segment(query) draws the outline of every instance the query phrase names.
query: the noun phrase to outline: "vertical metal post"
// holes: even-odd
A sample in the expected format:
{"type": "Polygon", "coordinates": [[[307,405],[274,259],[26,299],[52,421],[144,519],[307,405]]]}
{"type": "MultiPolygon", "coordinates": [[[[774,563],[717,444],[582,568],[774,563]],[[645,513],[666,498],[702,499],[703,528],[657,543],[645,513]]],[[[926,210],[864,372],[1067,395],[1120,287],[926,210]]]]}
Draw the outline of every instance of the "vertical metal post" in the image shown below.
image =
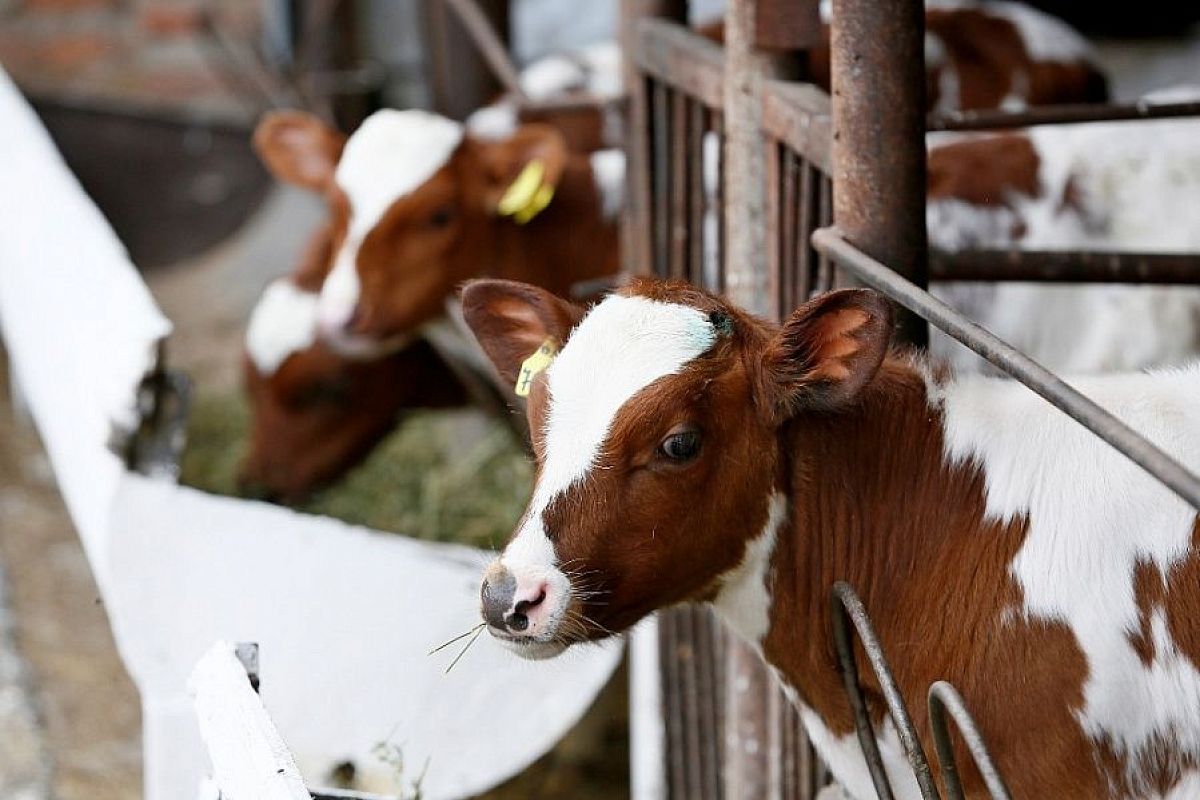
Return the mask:
{"type": "MultiPolygon", "coordinates": [[[[924,10],[923,0],[833,0],[831,20],[834,222],[849,242],[923,288],[927,285],[927,245],[925,219],[926,166],[925,135],[924,10]]],[[[927,323],[908,311],[899,314],[897,335],[912,344],[925,345],[928,340],[927,323]]]]}
{"type": "MultiPolygon", "coordinates": [[[[492,100],[502,87],[485,61],[474,41],[461,21],[445,3],[427,0],[421,4],[424,15],[426,57],[434,109],[440,113],[456,119],[463,119],[477,108],[492,100]]],[[[508,41],[509,0],[479,0],[479,8],[503,41],[508,41]]]]}
{"type": "Polygon", "coordinates": [[[653,266],[652,251],[651,178],[650,101],[645,80],[640,75],[634,62],[635,32],[638,20],[647,17],[662,17],[683,22],[687,17],[687,0],[620,0],[619,36],[624,58],[624,83],[628,100],[627,170],[628,192],[622,231],[622,269],[643,275],[650,274],[653,266]]]}
{"type": "MultiPolygon", "coordinates": [[[[779,54],[770,54],[759,46],[805,46],[802,37],[820,29],[816,24],[797,24],[792,34],[796,41],[764,41],[763,32],[768,19],[782,19],[791,14],[799,19],[816,18],[816,2],[792,3],[787,10],[778,0],[729,0],[726,6],[724,99],[726,141],[723,163],[725,194],[724,223],[725,232],[724,285],[728,299],[757,314],[779,314],[777,294],[770,291],[779,277],[772,274],[767,252],[777,234],[768,212],[768,147],[761,130],[763,85],[766,78],[780,76],[795,61],[779,54]]],[[[742,642],[731,640],[727,656],[724,797],[751,800],[780,797],[782,789],[775,763],[780,759],[779,728],[779,704],[771,701],[778,689],[758,654],[742,642]]]]}

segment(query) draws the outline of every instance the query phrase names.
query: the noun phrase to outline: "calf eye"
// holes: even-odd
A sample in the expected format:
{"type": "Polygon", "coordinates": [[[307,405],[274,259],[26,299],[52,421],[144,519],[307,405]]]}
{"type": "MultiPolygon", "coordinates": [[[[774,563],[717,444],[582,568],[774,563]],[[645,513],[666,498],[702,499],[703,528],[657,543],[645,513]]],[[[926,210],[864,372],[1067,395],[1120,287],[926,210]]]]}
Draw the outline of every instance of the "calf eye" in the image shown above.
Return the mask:
{"type": "Polygon", "coordinates": [[[453,218],[453,209],[449,206],[444,206],[435,210],[429,218],[429,226],[435,228],[441,228],[449,225],[453,218]]]}
{"type": "Polygon", "coordinates": [[[676,462],[685,462],[694,458],[699,452],[701,441],[700,431],[689,428],[670,433],[660,444],[658,450],[663,457],[676,462]]]}

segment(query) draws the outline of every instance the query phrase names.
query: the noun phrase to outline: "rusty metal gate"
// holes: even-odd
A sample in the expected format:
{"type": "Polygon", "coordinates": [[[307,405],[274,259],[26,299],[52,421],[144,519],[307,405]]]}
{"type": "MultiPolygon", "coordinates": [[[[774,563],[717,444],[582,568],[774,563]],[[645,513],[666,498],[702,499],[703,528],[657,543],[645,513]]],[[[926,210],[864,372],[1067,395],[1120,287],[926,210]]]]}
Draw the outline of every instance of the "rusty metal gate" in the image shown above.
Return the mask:
{"type": "MultiPolygon", "coordinates": [[[[820,39],[817,1],[728,0],[723,47],[687,29],[684,0],[622,0],[621,25],[629,100],[627,136],[631,180],[624,260],[644,274],[684,279],[727,296],[755,312],[778,320],[809,297],[851,279],[885,293],[903,309],[902,336],[921,345],[931,322],[1075,418],[1200,509],[1200,481],[1144,439],[1047,371],[922,290],[929,279],[1077,282],[1200,283],[1200,256],[1135,253],[972,251],[928,254],[925,238],[925,131],[1016,128],[1036,124],[1200,115],[1200,104],[1044,108],[1021,112],[970,112],[925,118],[923,98],[923,4],[912,0],[833,0],[833,95],[854,69],[855,92],[841,95],[837,108],[825,92],[795,80],[797,69],[778,51],[810,48],[820,39]],[[890,107],[881,115],[871,104],[890,107]]],[[[705,800],[752,798],[810,800],[829,779],[807,741],[796,713],[756,654],[725,632],[708,608],[689,607],[660,614],[659,656],[666,743],[665,785],[669,797],[705,800]]],[[[949,798],[960,797],[946,723],[947,712],[959,726],[994,798],[1008,796],[953,686],[934,684],[928,700],[940,768],[949,798]]],[[[831,599],[851,705],[862,704],[848,632],[852,624],[863,638],[869,662],[887,683],[883,654],[872,652],[869,620],[849,587],[839,586],[831,599]]],[[[919,741],[898,694],[889,706],[925,798],[939,797],[919,741]]],[[[881,797],[891,797],[862,711],[859,733],[881,797]]]]}

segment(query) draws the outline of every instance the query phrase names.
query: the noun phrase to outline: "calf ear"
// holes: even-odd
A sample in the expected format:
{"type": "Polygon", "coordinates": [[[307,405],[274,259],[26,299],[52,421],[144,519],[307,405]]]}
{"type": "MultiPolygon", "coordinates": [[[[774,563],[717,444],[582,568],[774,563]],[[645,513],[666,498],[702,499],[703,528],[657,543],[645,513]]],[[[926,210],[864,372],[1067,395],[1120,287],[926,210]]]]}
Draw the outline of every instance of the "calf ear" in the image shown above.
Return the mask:
{"type": "Polygon", "coordinates": [[[565,343],[571,330],[583,317],[585,309],[562,299],[539,287],[524,283],[494,279],[482,279],[468,282],[462,292],[464,318],[479,343],[505,381],[512,385],[516,384],[522,365],[549,340],[552,351],[565,343]]]}
{"type": "Polygon", "coordinates": [[[779,421],[805,409],[835,409],[851,402],[876,373],[888,349],[892,328],[892,310],[887,300],[876,292],[861,288],[829,292],[804,304],[793,313],[768,347],[763,359],[765,407],[779,421]]]}
{"type": "Polygon", "coordinates": [[[314,115],[301,111],[286,110],[268,112],[258,124],[253,137],[255,150],[270,172],[281,181],[316,191],[324,191],[331,183],[346,140],[344,135],[328,126],[314,115]]]}
{"type": "Polygon", "coordinates": [[[484,201],[489,211],[523,224],[531,220],[551,202],[566,165],[568,153],[564,137],[556,128],[543,124],[532,123],[520,126],[512,136],[504,140],[483,143],[483,160],[487,184],[484,201]]]}

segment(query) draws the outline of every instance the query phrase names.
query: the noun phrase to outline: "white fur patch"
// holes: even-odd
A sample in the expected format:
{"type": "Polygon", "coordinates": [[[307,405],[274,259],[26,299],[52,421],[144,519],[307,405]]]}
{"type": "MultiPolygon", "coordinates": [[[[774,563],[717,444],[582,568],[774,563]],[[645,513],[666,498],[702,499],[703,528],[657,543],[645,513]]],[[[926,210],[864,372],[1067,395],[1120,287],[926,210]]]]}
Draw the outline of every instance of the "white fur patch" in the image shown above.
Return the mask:
{"type": "Polygon", "coordinates": [[[335,174],[335,182],[348,198],[351,212],[347,234],[335,258],[334,267],[322,288],[319,306],[319,321],[327,336],[334,339],[353,313],[360,293],[357,265],[358,251],[365,237],[375,227],[391,205],[426,182],[449,161],[463,137],[463,125],[427,111],[383,109],[369,116],[347,141],[335,174]]]}
{"type": "Polygon", "coordinates": [[[771,605],[770,576],[771,557],[774,550],[779,530],[786,520],[788,507],[785,496],[775,491],[768,500],[768,518],[760,535],[748,543],[742,562],[722,578],[720,591],[712,603],[731,628],[752,644],[759,646],[770,628],[770,609],[771,605]]]}
{"type": "MultiPolygon", "coordinates": [[[[1028,518],[1028,534],[1010,569],[1022,588],[1026,615],[1069,625],[1087,659],[1088,674],[1079,721],[1085,733],[1110,742],[1117,753],[1136,762],[1161,737],[1185,751],[1200,752],[1200,674],[1177,650],[1160,618],[1153,625],[1156,659],[1145,667],[1126,636],[1140,628],[1133,583],[1135,565],[1149,562],[1164,573],[1188,555],[1196,511],[1128,460],[1023,387],[1013,382],[976,376],[958,379],[941,389],[947,456],[955,461],[974,460],[984,468],[987,516],[997,520],[1028,518]]],[[[1200,365],[1148,375],[1119,375],[1073,381],[1079,389],[1196,472],[1200,464],[1200,365]]]]}
{"type": "Polygon", "coordinates": [[[594,179],[600,195],[604,217],[609,220],[617,218],[624,207],[626,179],[626,161],[624,151],[616,148],[594,151],[589,157],[594,179]]]}
{"type": "Polygon", "coordinates": [[[348,240],[361,241],[396,200],[412,192],[427,181],[446,164],[463,139],[463,128],[461,124],[429,112],[413,109],[405,110],[383,109],[369,116],[347,141],[335,174],[335,181],[349,199],[352,212],[348,240]]]}
{"type": "Polygon", "coordinates": [[[299,288],[287,278],[275,280],[266,288],[251,314],[247,328],[245,340],[246,351],[260,374],[266,376],[273,374],[291,354],[311,346],[316,339],[317,327],[317,294],[299,288]]]}
{"type": "Polygon", "coordinates": [[[717,335],[705,313],[687,306],[613,295],[593,308],[571,335],[564,348],[546,371],[550,400],[545,433],[545,460],[527,513],[517,533],[502,555],[502,563],[520,580],[538,578],[548,581],[556,606],[549,611],[551,620],[561,619],[569,601],[569,579],[557,568],[554,550],[544,528],[543,513],[556,497],[587,476],[600,452],[614,418],[627,401],[656,380],[679,371],[684,365],[710,348],[717,335]]]}
{"type": "Polygon", "coordinates": [[[543,100],[568,91],[583,89],[586,85],[586,74],[584,68],[575,60],[565,55],[552,55],[536,61],[523,70],[519,78],[522,90],[533,100],[543,100]]]}
{"type": "MultiPolygon", "coordinates": [[[[854,800],[870,800],[876,796],[867,765],[856,734],[834,735],[814,711],[801,703],[797,703],[801,720],[812,744],[835,778],[854,800]]],[[[904,752],[894,725],[889,716],[880,727],[876,737],[889,781],[898,800],[919,800],[921,794],[904,752]]]]}
{"type": "Polygon", "coordinates": [[[503,140],[513,136],[518,126],[517,106],[510,100],[506,99],[476,110],[467,119],[465,124],[467,132],[475,138],[491,141],[503,140]]]}
{"type": "Polygon", "coordinates": [[[1015,27],[1023,42],[1028,56],[1035,61],[1054,62],[1074,61],[1087,58],[1091,52],[1090,45],[1078,32],[1061,20],[1023,3],[993,0],[980,8],[987,13],[1007,20],[1015,27]]]}

